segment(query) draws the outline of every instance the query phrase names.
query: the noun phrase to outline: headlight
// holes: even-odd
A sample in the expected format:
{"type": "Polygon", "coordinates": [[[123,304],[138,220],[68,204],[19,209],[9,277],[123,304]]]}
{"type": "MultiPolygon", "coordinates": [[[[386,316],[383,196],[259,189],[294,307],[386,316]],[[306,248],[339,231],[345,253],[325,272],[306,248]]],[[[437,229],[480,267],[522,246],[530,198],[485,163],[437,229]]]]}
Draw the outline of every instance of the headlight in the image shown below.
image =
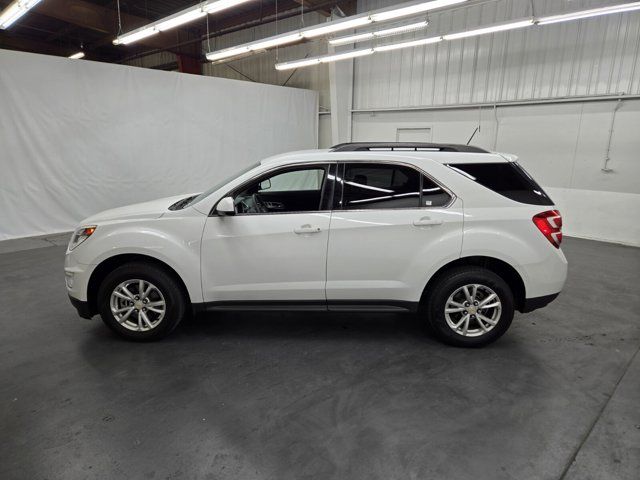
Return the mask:
{"type": "Polygon", "coordinates": [[[75,230],[72,236],[68,246],[68,250],[70,251],[74,249],[82,243],[92,235],[96,231],[97,226],[93,225],[94,226],[83,226],[75,230]]]}

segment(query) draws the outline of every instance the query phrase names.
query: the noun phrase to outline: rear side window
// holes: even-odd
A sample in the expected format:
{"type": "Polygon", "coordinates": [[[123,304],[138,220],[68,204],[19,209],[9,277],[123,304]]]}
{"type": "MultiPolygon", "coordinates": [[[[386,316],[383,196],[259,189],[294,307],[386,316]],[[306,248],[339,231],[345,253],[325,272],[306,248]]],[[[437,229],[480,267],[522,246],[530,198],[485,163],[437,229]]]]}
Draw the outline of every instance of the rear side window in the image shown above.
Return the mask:
{"type": "Polygon", "coordinates": [[[552,201],[532,177],[518,164],[514,162],[506,162],[504,163],[489,163],[449,164],[448,166],[453,169],[499,194],[517,202],[535,205],[553,205],[552,201]]]}
{"type": "Polygon", "coordinates": [[[342,208],[349,209],[417,208],[421,206],[442,206],[448,203],[451,197],[436,184],[413,168],[401,165],[354,163],[345,165],[344,172],[342,203],[342,208]]]}

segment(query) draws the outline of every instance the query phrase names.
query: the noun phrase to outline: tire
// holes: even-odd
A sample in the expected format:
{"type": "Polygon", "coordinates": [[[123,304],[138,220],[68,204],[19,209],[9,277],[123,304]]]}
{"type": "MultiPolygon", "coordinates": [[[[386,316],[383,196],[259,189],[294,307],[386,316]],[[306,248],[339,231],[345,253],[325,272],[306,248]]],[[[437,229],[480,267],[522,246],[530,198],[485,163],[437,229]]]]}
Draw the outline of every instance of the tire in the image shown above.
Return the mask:
{"type": "Polygon", "coordinates": [[[505,333],[511,324],[514,314],[514,300],[512,291],[504,280],[492,271],[479,267],[468,266],[453,268],[440,275],[431,291],[427,293],[423,311],[426,315],[429,326],[438,338],[448,344],[460,347],[480,347],[495,341],[505,333]],[[471,297],[478,305],[469,302],[464,290],[465,285],[471,297]],[[474,284],[476,295],[472,296],[474,284]]]}
{"type": "Polygon", "coordinates": [[[107,275],[101,284],[98,293],[98,307],[103,322],[112,330],[122,337],[137,341],[151,341],[160,339],[172,332],[185,315],[187,303],[185,293],[173,275],[160,267],[149,263],[136,262],[123,265],[115,269],[107,275]],[[144,287],[140,296],[140,285],[144,287]],[[146,299],[143,293],[147,293],[146,299]],[[131,297],[126,292],[131,293],[131,297]]]}

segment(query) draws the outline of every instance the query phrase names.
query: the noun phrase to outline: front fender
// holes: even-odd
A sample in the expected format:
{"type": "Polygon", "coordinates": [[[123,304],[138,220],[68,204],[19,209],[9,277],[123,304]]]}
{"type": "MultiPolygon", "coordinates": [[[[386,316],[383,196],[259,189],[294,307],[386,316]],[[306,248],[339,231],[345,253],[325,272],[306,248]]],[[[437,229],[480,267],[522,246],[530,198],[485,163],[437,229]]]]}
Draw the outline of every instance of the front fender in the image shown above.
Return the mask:
{"type": "Polygon", "coordinates": [[[72,253],[78,263],[95,267],[110,258],[125,254],[136,254],[151,257],[171,267],[181,278],[187,289],[191,302],[203,302],[200,274],[200,248],[202,233],[206,217],[199,216],[184,218],[164,218],[140,221],[100,224],[93,236],[77,247],[72,253]]]}

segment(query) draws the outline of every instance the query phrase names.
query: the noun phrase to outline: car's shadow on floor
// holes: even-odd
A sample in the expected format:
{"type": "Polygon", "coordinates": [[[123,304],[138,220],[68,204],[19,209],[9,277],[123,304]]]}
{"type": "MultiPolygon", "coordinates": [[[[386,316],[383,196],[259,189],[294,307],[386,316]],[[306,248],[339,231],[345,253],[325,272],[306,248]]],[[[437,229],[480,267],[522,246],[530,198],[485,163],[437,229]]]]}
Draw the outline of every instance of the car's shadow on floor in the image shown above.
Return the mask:
{"type": "Polygon", "coordinates": [[[237,336],[248,337],[299,338],[307,336],[334,340],[359,338],[372,340],[402,336],[414,336],[429,340],[431,336],[429,330],[423,320],[416,315],[406,314],[306,312],[219,312],[202,314],[184,321],[174,333],[176,338],[189,337],[228,337],[237,336]]]}

